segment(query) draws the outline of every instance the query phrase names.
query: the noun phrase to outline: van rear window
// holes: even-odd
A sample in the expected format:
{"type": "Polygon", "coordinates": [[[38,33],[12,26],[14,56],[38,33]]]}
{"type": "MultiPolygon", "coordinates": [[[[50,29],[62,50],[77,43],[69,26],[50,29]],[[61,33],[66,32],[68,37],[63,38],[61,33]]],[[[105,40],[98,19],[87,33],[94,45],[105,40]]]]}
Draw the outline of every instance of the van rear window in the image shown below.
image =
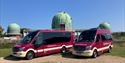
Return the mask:
{"type": "Polygon", "coordinates": [[[96,30],[85,30],[87,31],[83,31],[80,35],[77,42],[94,42],[94,38],[96,34],[96,30]]]}

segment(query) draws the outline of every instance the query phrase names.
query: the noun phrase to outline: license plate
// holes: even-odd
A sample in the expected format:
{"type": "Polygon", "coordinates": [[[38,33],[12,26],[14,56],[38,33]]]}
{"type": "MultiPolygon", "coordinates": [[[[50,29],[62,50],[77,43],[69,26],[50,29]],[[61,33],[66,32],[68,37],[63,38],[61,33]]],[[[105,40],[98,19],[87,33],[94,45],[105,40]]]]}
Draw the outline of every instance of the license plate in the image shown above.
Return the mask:
{"type": "Polygon", "coordinates": [[[78,54],[84,53],[82,52],[75,52],[78,54]]]}
{"type": "Polygon", "coordinates": [[[12,54],[16,54],[18,53],[14,53],[12,54]]]}

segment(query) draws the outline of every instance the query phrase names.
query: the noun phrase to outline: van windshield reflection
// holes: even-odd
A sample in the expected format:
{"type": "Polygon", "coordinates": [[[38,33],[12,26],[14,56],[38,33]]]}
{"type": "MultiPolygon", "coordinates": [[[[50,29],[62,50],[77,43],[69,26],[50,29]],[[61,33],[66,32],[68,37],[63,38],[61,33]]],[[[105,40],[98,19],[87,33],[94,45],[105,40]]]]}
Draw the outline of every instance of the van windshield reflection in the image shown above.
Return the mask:
{"type": "Polygon", "coordinates": [[[88,30],[90,31],[86,30],[88,31],[83,31],[80,35],[77,42],[94,42],[94,38],[96,33],[96,30],[91,30],[93,31],[88,30]]]}
{"type": "Polygon", "coordinates": [[[29,34],[25,36],[21,42],[22,43],[27,43],[32,42],[30,41],[34,38],[38,31],[33,31],[35,32],[30,32],[29,34]]]}

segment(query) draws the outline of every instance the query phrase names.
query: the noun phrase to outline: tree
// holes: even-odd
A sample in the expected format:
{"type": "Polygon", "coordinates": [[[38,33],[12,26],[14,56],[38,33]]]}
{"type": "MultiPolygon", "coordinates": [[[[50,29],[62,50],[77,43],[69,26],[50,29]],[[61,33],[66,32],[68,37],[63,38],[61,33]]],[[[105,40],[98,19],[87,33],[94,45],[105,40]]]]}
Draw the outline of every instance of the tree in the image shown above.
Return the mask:
{"type": "Polygon", "coordinates": [[[121,32],[120,34],[121,36],[125,36],[125,32],[121,32]]]}
{"type": "Polygon", "coordinates": [[[3,34],[2,34],[4,30],[1,25],[0,27],[0,37],[3,37],[3,34]]]}
{"type": "Polygon", "coordinates": [[[119,37],[125,36],[125,32],[115,32],[111,35],[119,37]]]}
{"type": "MultiPolygon", "coordinates": [[[[26,28],[21,28],[20,31],[21,34],[23,35],[23,31],[26,30],[27,31],[32,29],[26,28]]],[[[25,36],[21,36],[23,37],[25,36]]]]}
{"type": "Polygon", "coordinates": [[[22,28],[20,29],[20,33],[24,34],[23,33],[23,31],[26,30],[31,30],[28,28],[22,28]]]}
{"type": "Polygon", "coordinates": [[[6,36],[7,32],[4,32],[3,36],[6,36]]]}

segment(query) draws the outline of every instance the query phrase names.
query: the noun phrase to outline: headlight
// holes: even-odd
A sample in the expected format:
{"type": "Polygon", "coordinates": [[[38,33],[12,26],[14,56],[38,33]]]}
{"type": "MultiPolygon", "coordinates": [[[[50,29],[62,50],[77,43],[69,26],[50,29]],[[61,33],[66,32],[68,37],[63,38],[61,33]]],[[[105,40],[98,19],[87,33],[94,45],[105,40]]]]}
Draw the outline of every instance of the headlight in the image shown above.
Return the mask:
{"type": "Polygon", "coordinates": [[[25,47],[21,47],[23,48],[19,48],[19,51],[23,51],[25,47]]]}
{"type": "Polygon", "coordinates": [[[87,46],[86,49],[86,50],[90,50],[91,48],[91,46],[87,46]]]}

